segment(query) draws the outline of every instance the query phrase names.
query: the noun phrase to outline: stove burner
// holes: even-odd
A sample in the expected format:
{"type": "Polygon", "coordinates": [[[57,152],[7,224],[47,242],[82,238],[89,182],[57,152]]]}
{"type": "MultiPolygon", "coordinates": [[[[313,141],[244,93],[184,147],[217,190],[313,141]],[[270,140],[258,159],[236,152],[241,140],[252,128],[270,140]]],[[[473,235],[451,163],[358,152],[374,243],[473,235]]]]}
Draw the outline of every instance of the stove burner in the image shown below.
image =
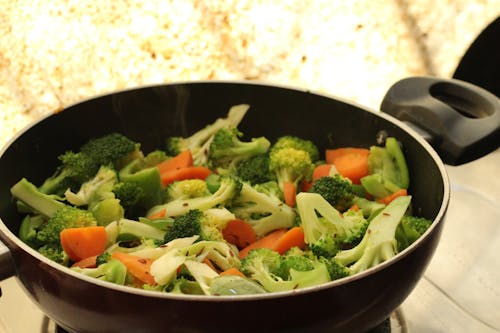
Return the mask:
{"type": "MultiPolygon", "coordinates": [[[[394,312],[383,322],[379,325],[366,333],[410,333],[407,327],[402,311],[399,309],[394,312]]],[[[41,333],[68,333],[67,331],[61,328],[53,321],[47,317],[44,317],[42,325],[42,329],[41,333]]]]}

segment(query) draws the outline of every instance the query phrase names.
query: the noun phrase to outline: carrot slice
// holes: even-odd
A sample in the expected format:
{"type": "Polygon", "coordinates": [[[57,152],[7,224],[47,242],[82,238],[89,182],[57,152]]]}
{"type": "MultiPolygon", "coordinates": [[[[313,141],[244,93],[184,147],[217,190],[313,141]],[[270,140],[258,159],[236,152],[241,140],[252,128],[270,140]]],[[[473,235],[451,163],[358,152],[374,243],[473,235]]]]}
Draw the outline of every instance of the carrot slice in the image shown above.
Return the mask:
{"type": "Polygon", "coordinates": [[[112,253],[112,258],[116,259],[123,263],[126,266],[129,273],[141,281],[148,284],[152,285],[156,284],[153,277],[150,272],[151,265],[153,261],[149,259],[142,258],[137,256],[125,253],[117,252],[112,253]]]}
{"type": "Polygon", "coordinates": [[[86,258],[74,263],[71,267],[88,268],[93,268],[97,267],[96,258],[97,260],[97,255],[86,258]]]}
{"type": "Polygon", "coordinates": [[[405,189],[401,189],[383,198],[377,199],[377,201],[387,205],[396,198],[400,196],[406,196],[407,194],[407,190],[405,189]]]}
{"type": "Polygon", "coordinates": [[[325,176],[329,176],[333,165],[331,164],[323,164],[316,166],[313,172],[312,178],[313,182],[318,179],[325,176]]]}
{"type": "Polygon", "coordinates": [[[236,268],[230,268],[220,273],[221,276],[228,275],[234,275],[242,277],[246,277],[245,276],[241,271],[236,268]]]}
{"type": "Polygon", "coordinates": [[[250,251],[254,249],[260,248],[264,248],[273,249],[273,248],[280,237],[284,235],[287,231],[287,229],[277,229],[257,240],[251,244],[239,251],[239,255],[240,259],[242,259],[247,256],[250,251]]]}
{"type": "Polygon", "coordinates": [[[157,212],[146,217],[149,219],[154,220],[152,219],[157,219],[162,218],[166,216],[166,209],[164,208],[157,212]]]}
{"type": "Polygon", "coordinates": [[[68,228],[61,231],[60,235],[60,239],[62,247],[70,259],[76,262],[89,257],[103,253],[106,247],[107,238],[107,234],[104,226],[90,226],[92,227],[72,228],[68,228]]]}
{"type": "Polygon", "coordinates": [[[304,238],[304,232],[302,226],[298,226],[290,229],[277,240],[272,249],[282,254],[291,248],[294,247],[304,248],[306,244],[304,238]]]}
{"type": "Polygon", "coordinates": [[[190,179],[205,179],[213,172],[209,168],[200,166],[192,166],[188,167],[185,167],[177,169],[167,171],[160,174],[161,181],[164,186],[169,184],[175,181],[190,179]]]}
{"type": "Polygon", "coordinates": [[[369,149],[346,147],[344,148],[330,149],[326,150],[325,155],[327,162],[334,165],[339,173],[343,176],[350,179],[355,184],[360,184],[360,179],[368,174],[369,171],[368,166],[369,149]]]}
{"type": "Polygon", "coordinates": [[[283,192],[284,200],[287,205],[291,207],[294,207],[296,203],[296,192],[297,188],[295,184],[291,182],[283,182],[283,192]]]}
{"type": "Polygon", "coordinates": [[[164,161],[157,165],[157,167],[161,173],[178,169],[186,167],[189,167],[193,165],[193,158],[191,152],[192,151],[186,150],[171,158],[164,161]]]}
{"type": "Polygon", "coordinates": [[[229,221],[222,231],[223,237],[226,241],[236,246],[240,249],[244,248],[252,243],[256,242],[257,237],[255,232],[251,224],[245,221],[239,219],[235,219],[229,221]]]}

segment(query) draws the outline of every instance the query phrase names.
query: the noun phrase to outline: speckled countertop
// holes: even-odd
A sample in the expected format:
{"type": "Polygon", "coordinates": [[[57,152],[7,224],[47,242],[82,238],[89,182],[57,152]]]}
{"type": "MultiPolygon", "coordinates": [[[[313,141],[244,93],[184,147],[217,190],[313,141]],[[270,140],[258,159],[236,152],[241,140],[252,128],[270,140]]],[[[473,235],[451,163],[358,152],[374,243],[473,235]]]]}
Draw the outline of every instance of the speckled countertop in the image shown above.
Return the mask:
{"type": "Polygon", "coordinates": [[[351,1],[309,0],[218,0],[128,1],[124,0],[84,1],[71,0],[35,1],[0,0],[0,146],[27,124],[42,116],[85,98],[110,91],[147,84],[198,79],[248,79],[308,88],[346,98],[376,109],[385,92],[392,83],[406,76],[427,75],[451,76],[461,56],[475,37],[500,11],[500,0],[361,0],[351,1]]]}

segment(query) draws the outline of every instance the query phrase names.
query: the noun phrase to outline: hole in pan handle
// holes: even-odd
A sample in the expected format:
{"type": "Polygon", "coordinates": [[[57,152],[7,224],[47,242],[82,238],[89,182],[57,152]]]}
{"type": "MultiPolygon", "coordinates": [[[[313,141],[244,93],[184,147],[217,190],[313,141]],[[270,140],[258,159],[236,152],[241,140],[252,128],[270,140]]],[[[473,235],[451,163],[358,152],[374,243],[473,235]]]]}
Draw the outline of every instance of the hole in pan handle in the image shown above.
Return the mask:
{"type": "Polygon", "coordinates": [[[431,77],[411,77],[399,81],[392,85],[386,94],[381,104],[381,111],[387,113],[408,124],[424,137],[436,150],[445,163],[452,165],[459,165],[479,158],[498,148],[500,144],[500,101],[496,96],[484,89],[466,82],[454,79],[443,79],[431,77]]]}

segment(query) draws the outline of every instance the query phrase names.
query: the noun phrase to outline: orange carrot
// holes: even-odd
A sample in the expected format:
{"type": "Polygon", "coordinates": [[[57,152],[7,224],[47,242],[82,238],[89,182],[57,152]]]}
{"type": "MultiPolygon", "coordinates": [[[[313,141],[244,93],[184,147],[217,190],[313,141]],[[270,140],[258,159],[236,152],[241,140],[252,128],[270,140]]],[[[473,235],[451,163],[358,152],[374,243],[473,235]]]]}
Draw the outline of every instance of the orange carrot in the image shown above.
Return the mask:
{"type": "Polygon", "coordinates": [[[407,190],[405,189],[401,189],[383,198],[377,199],[377,201],[387,205],[396,198],[400,196],[406,196],[407,194],[407,190]]]}
{"type": "Polygon", "coordinates": [[[235,219],[229,221],[226,226],[222,230],[223,238],[228,242],[238,247],[238,249],[242,249],[251,244],[255,242],[257,238],[256,234],[251,224],[245,221],[239,219],[235,219]]]}
{"type": "Polygon", "coordinates": [[[186,150],[171,158],[164,161],[157,165],[158,170],[159,169],[160,173],[162,173],[182,168],[187,167],[189,167],[193,165],[193,158],[191,152],[192,151],[186,150]]]}
{"type": "Polygon", "coordinates": [[[205,258],[203,261],[203,263],[205,263],[207,265],[213,270],[218,273],[219,271],[209,259],[205,258]]]}
{"type": "Polygon", "coordinates": [[[296,191],[297,189],[295,184],[291,182],[283,182],[283,192],[284,200],[287,205],[291,207],[294,207],[296,203],[296,191]]]}
{"type": "Polygon", "coordinates": [[[240,259],[242,259],[247,256],[250,251],[254,249],[261,248],[265,248],[272,249],[275,245],[279,238],[284,235],[287,231],[287,229],[277,229],[257,240],[251,244],[239,251],[239,255],[240,259]]]}
{"type": "Polygon", "coordinates": [[[305,248],[304,232],[302,226],[298,226],[290,229],[277,240],[272,249],[282,254],[293,247],[305,248]]]}
{"type": "Polygon", "coordinates": [[[369,149],[361,148],[357,148],[345,147],[347,148],[328,149],[325,154],[325,157],[328,163],[334,164],[338,172],[343,176],[350,179],[355,184],[360,184],[360,179],[369,174],[368,165],[369,149]]]}
{"type": "Polygon", "coordinates": [[[190,179],[204,179],[213,172],[209,168],[200,166],[191,166],[189,167],[185,167],[177,169],[166,171],[160,174],[160,177],[163,185],[167,185],[175,181],[190,179]]]}
{"type": "Polygon", "coordinates": [[[300,187],[300,191],[305,192],[307,192],[311,189],[313,185],[313,181],[308,181],[304,179],[301,182],[300,187]]]}
{"type": "Polygon", "coordinates": [[[166,216],[166,209],[164,208],[157,212],[146,217],[149,219],[154,220],[152,219],[157,219],[162,218],[166,216]]]}
{"type": "Polygon", "coordinates": [[[86,258],[74,263],[71,267],[88,268],[93,268],[97,267],[96,258],[97,260],[97,255],[86,258]]]}
{"type": "Polygon", "coordinates": [[[221,276],[228,275],[234,275],[242,277],[246,277],[245,276],[241,271],[236,268],[230,268],[220,273],[221,276]]]}
{"type": "Polygon", "coordinates": [[[103,253],[105,249],[107,240],[107,234],[105,228],[102,226],[90,226],[92,227],[72,228],[68,228],[61,231],[60,235],[60,239],[62,247],[70,259],[76,262],[89,257],[103,253]]]}
{"type": "Polygon", "coordinates": [[[313,172],[312,178],[313,182],[318,179],[325,176],[329,176],[330,174],[331,169],[333,165],[331,164],[323,164],[316,166],[313,172]]]}
{"type": "Polygon", "coordinates": [[[142,258],[137,256],[125,253],[119,252],[115,252],[112,254],[112,258],[116,259],[123,263],[126,266],[129,273],[141,281],[150,285],[155,285],[154,277],[151,275],[150,271],[151,265],[153,261],[149,259],[142,258]]]}

